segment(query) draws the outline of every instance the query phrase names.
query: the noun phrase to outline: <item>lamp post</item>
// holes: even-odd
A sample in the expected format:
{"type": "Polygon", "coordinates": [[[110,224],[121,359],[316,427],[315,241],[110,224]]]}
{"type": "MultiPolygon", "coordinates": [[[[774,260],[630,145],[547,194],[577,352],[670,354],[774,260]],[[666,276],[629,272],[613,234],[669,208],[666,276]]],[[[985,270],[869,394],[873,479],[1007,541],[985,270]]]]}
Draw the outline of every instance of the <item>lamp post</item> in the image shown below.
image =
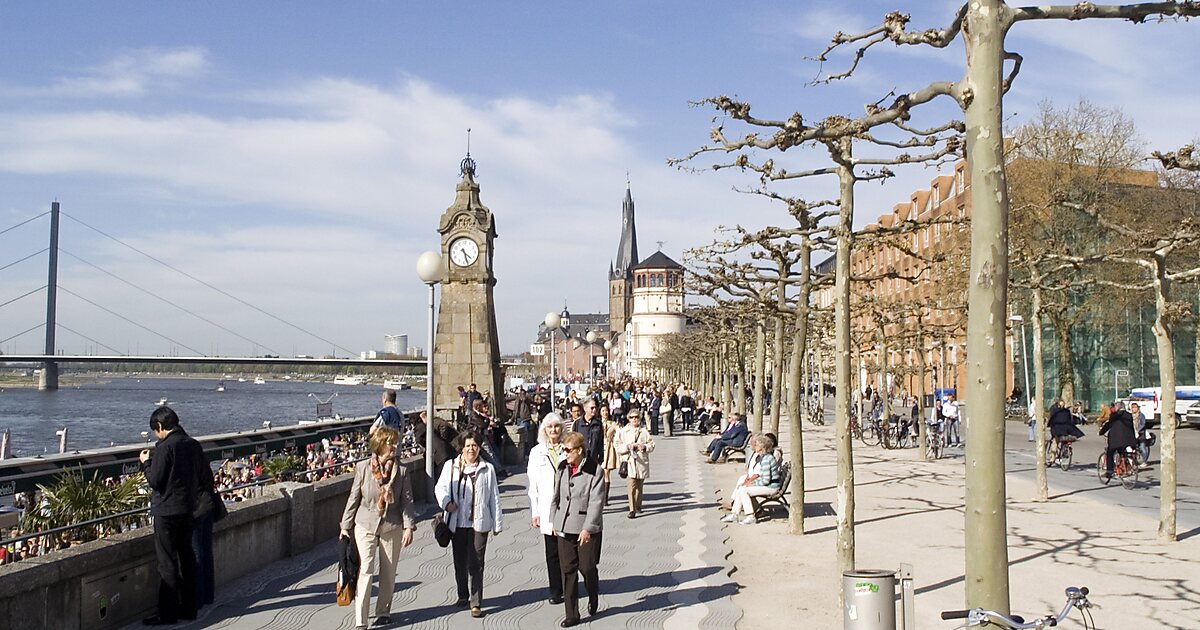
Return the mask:
{"type": "Polygon", "coordinates": [[[594,358],[594,347],[598,337],[596,331],[587,331],[585,338],[589,346],[589,383],[593,382],[595,377],[594,358]]]}
{"type": "Polygon", "coordinates": [[[1022,364],[1024,373],[1025,393],[1025,404],[1028,409],[1031,398],[1031,393],[1029,386],[1028,355],[1027,355],[1025,339],[1024,318],[1020,315],[1012,315],[1009,320],[1019,324],[1020,328],[1021,342],[1022,364]]]}
{"type": "Polygon", "coordinates": [[[607,380],[610,376],[609,368],[611,361],[611,350],[613,346],[611,339],[604,342],[605,354],[605,379],[607,380]]]}
{"type": "Polygon", "coordinates": [[[442,257],[438,252],[428,251],[419,256],[416,267],[418,276],[428,287],[428,316],[427,343],[426,414],[426,441],[425,450],[426,472],[431,484],[434,480],[434,464],[432,456],[434,432],[432,428],[434,419],[434,371],[435,303],[435,285],[441,282],[444,272],[442,257]]]}
{"type": "Polygon", "coordinates": [[[557,313],[552,311],[547,313],[544,323],[550,333],[551,356],[550,373],[550,401],[552,408],[555,406],[556,371],[555,360],[555,331],[561,324],[561,316],[557,313]]]}

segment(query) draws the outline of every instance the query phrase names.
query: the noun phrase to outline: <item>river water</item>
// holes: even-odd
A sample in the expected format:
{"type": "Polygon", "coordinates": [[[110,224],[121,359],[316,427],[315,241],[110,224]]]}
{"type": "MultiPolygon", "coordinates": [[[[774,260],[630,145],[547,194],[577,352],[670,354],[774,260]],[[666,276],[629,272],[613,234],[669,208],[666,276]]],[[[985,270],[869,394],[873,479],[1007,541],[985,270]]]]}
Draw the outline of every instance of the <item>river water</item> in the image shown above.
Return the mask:
{"type": "MultiPolygon", "coordinates": [[[[94,383],[63,387],[56,391],[41,392],[31,388],[0,389],[0,431],[10,428],[12,435],[12,456],[19,457],[58,452],[59,440],[56,431],[68,427],[68,451],[144,442],[142,431],[148,431],[149,417],[163,397],[178,414],[185,429],[194,436],[262,428],[264,420],[276,427],[297,424],[298,420],[315,418],[317,401],[310,393],[325,401],[332,395],[333,413],[344,417],[371,416],[379,410],[382,387],[378,385],[345,386],[319,382],[269,381],[258,386],[250,380],[225,379],[225,392],[216,391],[220,379],[116,377],[94,383]]],[[[422,389],[398,391],[397,407],[408,410],[424,406],[425,393],[422,389]]]]}

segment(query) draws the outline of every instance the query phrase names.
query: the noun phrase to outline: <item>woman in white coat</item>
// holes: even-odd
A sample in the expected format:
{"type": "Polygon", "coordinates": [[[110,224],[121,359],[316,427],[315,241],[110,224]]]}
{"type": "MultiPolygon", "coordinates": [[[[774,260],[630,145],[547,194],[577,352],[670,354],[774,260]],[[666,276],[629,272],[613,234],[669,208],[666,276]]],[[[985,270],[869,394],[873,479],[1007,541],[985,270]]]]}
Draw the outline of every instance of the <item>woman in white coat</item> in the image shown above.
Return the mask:
{"type": "Polygon", "coordinates": [[[543,535],[549,583],[549,602],[555,605],[563,603],[563,584],[558,551],[558,542],[553,530],[551,504],[553,498],[555,477],[558,466],[565,456],[561,442],[564,431],[564,424],[560,414],[551,412],[542,419],[538,442],[530,452],[527,469],[528,489],[532,518],[532,527],[540,530],[543,535]]]}
{"type": "Polygon", "coordinates": [[[649,454],[656,448],[649,432],[642,425],[639,410],[631,410],[628,415],[628,423],[617,431],[614,441],[618,457],[626,463],[629,507],[628,518],[633,519],[641,509],[644,484],[650,473],[649,454]]]}
{"type": "Polygon", "coordinates": [[[458,596],[456,607],[470,606],[472,617],[483,618],[482,605],[484,560],[489,532],[496,535],[502,531],[502,512],[500,508],[497,474],[492,466],[480,458],[480,450],[483,438],[476,433],[469,433],[462,437],[461,456],[445,465],[435,488],[435,495],[441,508],[449,513],[448,526],[453,533],[452,549],[458,596]]]}

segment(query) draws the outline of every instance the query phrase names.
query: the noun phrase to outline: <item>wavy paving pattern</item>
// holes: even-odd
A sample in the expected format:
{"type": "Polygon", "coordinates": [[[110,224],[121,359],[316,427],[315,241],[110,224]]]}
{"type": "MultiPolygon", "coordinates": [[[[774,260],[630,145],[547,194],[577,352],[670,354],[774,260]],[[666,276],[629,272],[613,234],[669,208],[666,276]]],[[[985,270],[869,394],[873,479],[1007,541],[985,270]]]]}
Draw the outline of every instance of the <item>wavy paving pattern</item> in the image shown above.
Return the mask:
{"type": "MultiPolygon", "coordinates": [[[[711,500],[716,489],[702,472],[701,437],[661,438],[652,462],[653,478],[646,483],[643,516],[627,520],[625,483],[614,476],[611,505],[606,510],[601,565],[601,611],[579,627],[650,629],[732,628],[743,614],[730,600],[737,587],[731,578],[726,538],[711,500]]],[[[427,517],[422,522],[413,545],[401,554],[392,609],[392,628],[444,629],[557,627],[564,615],[563,606],[548,604],[541,534],[531,528],[523,475],[513,475],[501,486],[507,530],[490,540],[485,563],[485,619],[474,620],[466,610],[453,608],[456,592],[449,551],[433,543],[427,517]]],[[[335,545],[332,541],[288,561],[276,563],[221,590],[215,605],[203,610],[200,620],[176,628],[217,628],[235,630],[324,628],[344,630],[354,629],[352,609],[334,604],[335,545]]]]}

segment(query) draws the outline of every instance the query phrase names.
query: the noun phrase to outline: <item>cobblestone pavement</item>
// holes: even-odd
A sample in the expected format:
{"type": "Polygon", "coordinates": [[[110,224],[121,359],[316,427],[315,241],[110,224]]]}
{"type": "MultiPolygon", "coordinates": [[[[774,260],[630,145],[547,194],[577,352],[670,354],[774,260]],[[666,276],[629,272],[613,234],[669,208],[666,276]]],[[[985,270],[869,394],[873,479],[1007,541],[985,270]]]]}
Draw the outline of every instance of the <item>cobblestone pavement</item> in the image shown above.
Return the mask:
{"type": "MultiPolygon", "coordinates": [[[[670,438],[658,437],[644,499],[644,513],[634,520],[627,519],[625,484],[613,473],[612,503],[605,511],[599,614],[579,626],[597,628],[733,628],[743,612],[730,601],[738,586],[729,576],[728,551],[715,503],[713,476],[702,474],[704,439],[694,435],[670,438]]],[[[524,473],[511,476],[501,486],[506,531],[490,540],[485,559],[484,619],[472,619],[468,610],[452,607],[456,594],[450,551],[433,543],[428,518],[422,520],[413,545],[400,554],[390,628],[556,628],[564,616],[563,605],[549,605],[541,534],[531,528],[524,473]]],[[[353,629],[353,609],[334,604],[335,542],[330,541],[305,554],[275,564],[219,590],[215,604],[202,610],[200,620],[176,628],[219,628],[232,630],[309,628],[353,629]]]]}

